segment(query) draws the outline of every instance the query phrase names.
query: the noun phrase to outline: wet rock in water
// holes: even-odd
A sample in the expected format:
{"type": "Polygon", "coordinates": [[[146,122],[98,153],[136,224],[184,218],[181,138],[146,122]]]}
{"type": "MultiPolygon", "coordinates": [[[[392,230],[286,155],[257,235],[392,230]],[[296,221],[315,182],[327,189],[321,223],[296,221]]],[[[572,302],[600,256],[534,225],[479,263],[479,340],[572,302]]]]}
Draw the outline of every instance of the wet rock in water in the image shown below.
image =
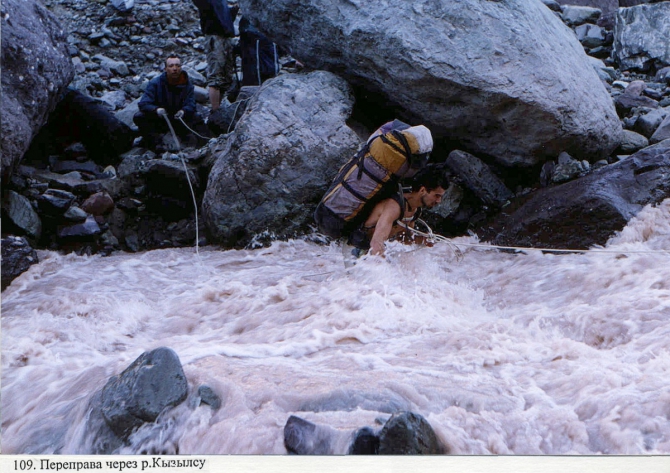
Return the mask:
{"type": "Polygon", "coordinates": [[[0,245],[2,256],[1,265],[0,263],[2,291],[17,277],[28,269],[32,265],[39,262],[36,252],[24,237],[9,236],[1,240],[0,245]]]}
{"type": "Polygon", "coordinates": [[[378,454],[380,441],[379,436],[375,434],[373,430],[369,427],[365,427],[360,429],[356,432],[348,453],[352,455],[369,455],[378,454]]]}
{"type": "Polygon", "coordinates": [[[379,454],[392,455],[442,454],[447,453],[447,449],[441,444],[427,420],[421,415],[411,412],[396,413],[386,422],[379,435],[379,454]]]}
{"type": "Polygon", "coordinates": [[[288,420],[284,428],[284,443],[286,448],[289,453],[303,455],[323,455],[333,453],[330,446],[331,440],[331,432],[324,428],[296,416],[291,416],[288,420]]]}
{"type": "Polygon", "coordinates": [[[198,394],[200,397],[202,405],[203,404],[209,405],[214,411],[218,410],[221,406],[221,400],[219,396],[213,391],[211,387],[205,385],[201,385],[198,390],[198,394]]]}
{"type": "Polygon", "coordinates": [[[188,392],[187,381],[177,354],[169,348],[163,347],[144,353],[119,375],[111,378],[102,390],[102,413],[109,427],[122,439],[127,439],[131,433],[145,423],[155,421],[161,412],[167,408],[176,406],[186,399],[188,392]]]}
{"type": "Polygon", "coordinates": [[[85,433],[83,436],[84,442],[79,453],[108,455],[113,453],[124,444],[123,440],[117,436],[108,424],[103,415],[102,410],[102,389],[92,396],[88,406],[89,414],[86,422],[85,433]]]}

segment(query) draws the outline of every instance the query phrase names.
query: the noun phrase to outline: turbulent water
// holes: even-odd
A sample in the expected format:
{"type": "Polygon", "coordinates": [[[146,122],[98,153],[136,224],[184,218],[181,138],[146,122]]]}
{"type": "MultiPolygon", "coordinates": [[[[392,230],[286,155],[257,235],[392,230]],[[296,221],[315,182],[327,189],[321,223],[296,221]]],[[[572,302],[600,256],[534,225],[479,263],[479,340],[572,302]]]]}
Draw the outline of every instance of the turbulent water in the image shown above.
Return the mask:
{"type": "MultiPolygon", "coordinates": [[[[461,245],[461,256],[447,243],[421,249],[391,244],[387,259],[369,258],[346,271],[340,248],[303,241],[276,242],[269,248],[239,251],[175,249],[102,257],[40,253],[41,260],[2,293],[2,453],[87,453],[91,449],[86,427],[90,397],[146,350],[166,345],[177,352],[191,389],[187,401],[136,432],[120,453],[146,452],[284,454],[283,427],[291,414],[330,428],[332,453],[346,453],[353,432],[366,425],[376,428],[395,411],[409,410],[423,415],[452,454],[651,454],[670,452],[670,199],[657,207],[645,209],[601,251],[576,254],[511,253],[461,245]],[[223,400],[218,412],[197,403],[197,387],[207,383],[223,400]]],[[[454,240],[454,244],[476,243],[474,237],[454,240]]]]}

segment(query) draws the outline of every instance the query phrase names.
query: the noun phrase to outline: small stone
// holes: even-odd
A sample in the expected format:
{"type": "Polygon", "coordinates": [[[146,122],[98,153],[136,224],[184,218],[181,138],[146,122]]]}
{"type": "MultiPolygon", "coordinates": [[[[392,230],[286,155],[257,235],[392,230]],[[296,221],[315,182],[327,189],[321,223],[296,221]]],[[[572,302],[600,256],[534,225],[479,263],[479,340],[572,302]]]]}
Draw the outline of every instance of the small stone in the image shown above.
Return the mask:
{"type": "Polygon", "coordinates": [[[215,411],[221,407],[221,400],[217,394],[208,386],[203,385],[198,388],[198,394],[201,399],[201,403],[208,405],[215,411]]]}

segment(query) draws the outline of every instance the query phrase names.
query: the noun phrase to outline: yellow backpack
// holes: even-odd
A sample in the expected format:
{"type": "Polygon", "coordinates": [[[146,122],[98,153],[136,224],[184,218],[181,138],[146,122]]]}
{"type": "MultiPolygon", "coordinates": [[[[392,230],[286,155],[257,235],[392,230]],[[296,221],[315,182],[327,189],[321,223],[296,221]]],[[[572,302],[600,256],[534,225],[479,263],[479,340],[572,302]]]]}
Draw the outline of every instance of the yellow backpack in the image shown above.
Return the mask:
{"type": "Polygon", "coordinates": [[[412,177],[427,164],[433,145],[431,133],[424,125],[411,126],[398,120],[394,120],[383,125],[372,134],[362,149],[348,162],[340,170],[326,193],[317,206],[314,217],[321,232],[333,238],[339,238],[355,228],[377,202],[397,190],[401,179],[412,177]]]}

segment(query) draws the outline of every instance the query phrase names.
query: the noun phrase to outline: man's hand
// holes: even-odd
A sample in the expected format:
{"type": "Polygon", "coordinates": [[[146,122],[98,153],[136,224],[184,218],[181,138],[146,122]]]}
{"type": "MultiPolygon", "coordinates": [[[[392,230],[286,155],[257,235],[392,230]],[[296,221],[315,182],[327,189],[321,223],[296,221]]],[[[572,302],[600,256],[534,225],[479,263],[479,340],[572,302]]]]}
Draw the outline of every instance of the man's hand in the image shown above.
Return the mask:
{"type": "Polygon", "coordinates": [[[175,119],[180,119],[184,116],[184,112],[183,110],[179,110],[174,116],[175,119]]]}
{"type": "Polygon", "coordinates": [[[165,116],[167,115],[165,109],[163,108],[158,108],[156,111],[156,113],[160,116],[165,116]]]}

